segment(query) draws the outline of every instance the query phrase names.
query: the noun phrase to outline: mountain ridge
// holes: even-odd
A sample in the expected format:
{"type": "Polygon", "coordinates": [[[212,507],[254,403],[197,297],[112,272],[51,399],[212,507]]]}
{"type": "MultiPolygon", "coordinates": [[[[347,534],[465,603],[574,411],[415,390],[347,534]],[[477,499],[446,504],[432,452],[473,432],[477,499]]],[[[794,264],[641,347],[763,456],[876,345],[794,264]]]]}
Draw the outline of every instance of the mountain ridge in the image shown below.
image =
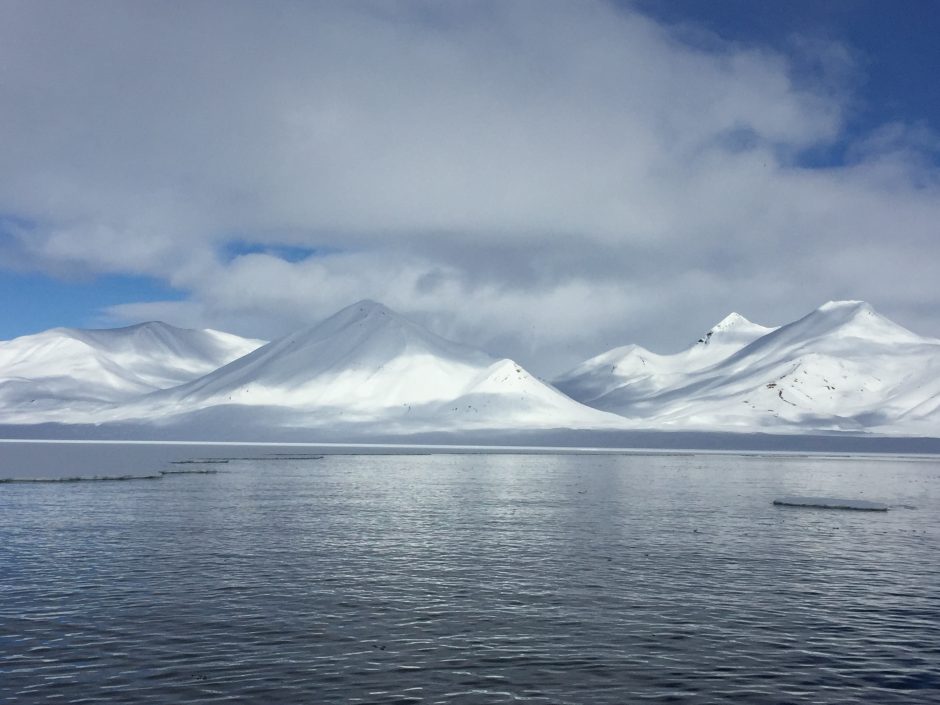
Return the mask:
{"type": "Polygon", "coordinates": [[[577,403],[529,373],[514,361],[496,358],[443,338],[375,301],[364,300],[347,307],[322,322],[276,340],[204,376],[174,388],[154,392],[129,409],[117,411],[118,415],[181,414],[213,406],[242,405],[268,410],[294,409],[298,422],[318,427],[330,422],[390,424],[424,428],[458,423],[471,426],[525,423],[537,427],[555,426],[575,427],[624,425],[620,418],[577,403]]]}
{"type": "Polygon", "coordinates": [[[921,337],[878,314],[868,303],[859,301],[831,301],[799,319],[761,335],[702,366],[689,366],[689,351],[660,358],[659,376],[610,380],[613,370],[574,367],[578,374],[562,378],[558,386],[574,398],[654,428],[738,428],[743,430],[806,429],[892,432],[898,430],[940,434],[940,419],[932,417],[940,406],[940,385],[936,381],[936,372],[940,371],[940,340],[921,337]],[[589,399],[583,391],[606,386],[607,392],[589,399]]]}
{"type": "Polygon", "coordinates": [[[118,403],[158,389],[177,385],[200,375],[248,352],[264,342],[209,329],[199,330],[180,328],[160,322],[149,322],[115,329],[81,329],[61,327],[0,342],[0,403],[0,412],[5,407],[28,417],[30,411],[70,403],[118,403]]]}
{"type": "Polygon", "coordinates": [[[319,323],[266,343],[208,329],[198,331],[154,321],[116,329],[54,329],[0,343],[0,423],[143,424],[160,427],[232,434],[231,423],[252,423],[251,432],[279,428],[359,434],[366,428],[395,434],[489,430],[500,433],[530,429],[641,429],[791,433],[826,432],[910,434],[940,437],[940,339],[921,337],[880,314],[864,301],[830,301],[785,326],[765,327],[731,312],[685,350],[666,356],[634,344],[617,347],[586,360],[550,384],[529,373],[521,364],[445,339],[378,302],[363,299],[319,323]]]}

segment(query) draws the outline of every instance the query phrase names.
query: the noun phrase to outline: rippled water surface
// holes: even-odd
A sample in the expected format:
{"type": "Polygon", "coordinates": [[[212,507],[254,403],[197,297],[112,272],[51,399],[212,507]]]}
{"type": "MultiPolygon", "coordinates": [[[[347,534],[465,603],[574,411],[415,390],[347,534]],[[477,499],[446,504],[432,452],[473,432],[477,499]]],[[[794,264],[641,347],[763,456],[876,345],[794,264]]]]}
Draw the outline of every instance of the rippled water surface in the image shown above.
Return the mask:
{"type": "Polygon", "coordinates": [[[940,465],[937,461],[711,456],[425,456],[327,456],[322,459],[230,461],[216,474],[168,476],[158,481],[0,485],[0,702],[481,703],[519,701],[537,703],[894,703],[940,703],[940,465]],[[830,495],[881,500],[893,506],[887,514],[774,507],[771,499],[784,494],[830,495]]]}

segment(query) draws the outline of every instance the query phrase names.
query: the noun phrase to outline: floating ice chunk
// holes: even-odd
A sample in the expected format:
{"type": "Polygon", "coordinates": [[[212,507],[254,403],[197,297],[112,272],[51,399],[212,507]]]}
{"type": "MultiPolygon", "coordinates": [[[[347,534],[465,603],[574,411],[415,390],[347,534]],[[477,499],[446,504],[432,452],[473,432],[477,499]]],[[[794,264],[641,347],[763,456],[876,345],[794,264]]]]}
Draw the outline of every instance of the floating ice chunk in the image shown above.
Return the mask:
{"type": "Polygon", "coordinates": [[[882,503],[864,500],[827,497],[795,496],[788,496],[773,500],[773,505],[807,507],[869,511],[887,511],[888,507],[882,503]]]}

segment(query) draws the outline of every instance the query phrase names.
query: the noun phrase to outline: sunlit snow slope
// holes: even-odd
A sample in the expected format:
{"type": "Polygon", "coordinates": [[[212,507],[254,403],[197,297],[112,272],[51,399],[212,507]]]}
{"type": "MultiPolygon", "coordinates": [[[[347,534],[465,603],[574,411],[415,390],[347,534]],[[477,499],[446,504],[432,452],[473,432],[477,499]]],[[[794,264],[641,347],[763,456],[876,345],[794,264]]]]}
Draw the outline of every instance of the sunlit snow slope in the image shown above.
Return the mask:
{"type": "Polygon", "coordinates": [[[238,436],[243,428],[262,435],[265,429],[329,429],[333,436],[492,429],[502,431],[530,429],[635,429],[805,432],[834,430],[940,437],[940,340],[921,337],[877,314],[866,302],[830,302],[797,321],[773,330],[750,322],[736,313],[728,316],[685,352],[663,356],[633,345],[615,349],[584,362],[549,386],[516,364],[446,340],[377,303],[363,300],[319,324],[267,344],[209,330],[184,330],[156,322],[114,330],[57,329],[0,343],[0,424],[124,424],[123,429],[160,427],[167,437],[184,428],[188,437],[238,436]]]}
{"type": "Polygon", "coordinates": [[[0,341],[0,417],[9,422],[28,422],[60,417],[72,410],[93,408],[102,403],[122,402],[156,390],[175,386],[198,377],[250,352],[264,342],[212,330],[185,330],[156,321],[124,328],[95,330],[58,328],[8,341],[0,341]]]}
{"type": "Polygon", "coordinates": [[[800,320],[777,329],[762,328],[733,313],[690,349],[675,355],[658,355],[633,346],[619,348],[587,361],[559,379],[556,386],[581,402],[623,415],[642,427],[759,430],[865,430],[940,436],[940,341],[919,336],[877,314],[868,303],[856,301],[828,302],[800,320]]]}
{"type": "Polygon", "coordinates": [[[577,403],[536,378],[509,359],[500,360],[442,338],[374,301],[363,301],[346,308],[320,324],[279,339],[207,375],[173,389],[153,394],[119,413],[128,418],[172,416],[203,409],[234,405],[258,407],[258,423],[269,417],[281,424],[322,426],[369,422],[387,428],[427,429],[484,427],[489,428],[574,428],[624,426],[621,418],[577,403]]]}
{"type": "Polygon", "coordinates": [[[689,373],[712,366],[748,344],[774,330],[753,323],[736,313],[732,313],[711,329],[687,350],[673,355],[660,355],[637,345],[618,347],[584,362],[555,381],[556,386],[571,397],[588,404],[603,405],[611,394],[618,400],[611,406],[622,407],[633,399],[643,399],[681,383],[689,373]]]}

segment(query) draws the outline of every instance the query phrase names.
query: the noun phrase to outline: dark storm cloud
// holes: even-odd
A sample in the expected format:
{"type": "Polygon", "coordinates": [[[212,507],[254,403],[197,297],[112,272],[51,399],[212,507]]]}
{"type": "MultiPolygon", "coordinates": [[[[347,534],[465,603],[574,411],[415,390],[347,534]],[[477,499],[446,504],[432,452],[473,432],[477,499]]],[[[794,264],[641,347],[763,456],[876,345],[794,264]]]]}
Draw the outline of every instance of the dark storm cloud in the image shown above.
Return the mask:
{"type": "Polygon", "coordinates": [[[886,313],[934,333],[940,326],[921,302],[936,298],[938,182],[931,160],[918,160],[934,139],[929,130],[900,124],[859,140],[847,166],[812,169],[801,165],[804,151],[847,140],[842,123],[853,68],[850,51],[816,42],[811,47],[824,69],[808,81],[806,59],[709,40],[687,43],[644,16],[600,2],[222,3],[5,3],[0,10],[0,170],[0,212],[31,224],[14,232],[17,253],[40,266],[155,275],[190,293],[188,301],[129,305],[112,312],[123,319],[160,318],[269,336],[319,318],[358,298],[371,297],[422,318],[444,334],[483,344],[548,371],[614,344],[636,341],[676,349],[733,308],[765,323],[779,323],[834,297],[867,298],[886,313]],[[318,253],[298,262],[263,252],[268,245],[318,253]],[[255,242],[258,249],[231,256],[230,240],[255,242]]]}

